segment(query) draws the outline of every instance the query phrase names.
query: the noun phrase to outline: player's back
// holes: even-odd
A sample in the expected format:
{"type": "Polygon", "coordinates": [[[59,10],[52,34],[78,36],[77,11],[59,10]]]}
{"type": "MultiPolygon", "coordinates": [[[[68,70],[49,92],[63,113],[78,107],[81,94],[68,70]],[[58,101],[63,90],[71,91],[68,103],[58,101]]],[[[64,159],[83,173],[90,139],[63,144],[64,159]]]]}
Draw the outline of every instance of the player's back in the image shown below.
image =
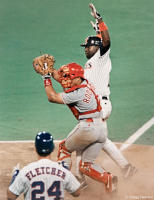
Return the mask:
{"type": "Polygon", "coordinates": [[[19,193],[24,192],[25,200],[36,199],[43,199],[48,200],[59,199],[63,199],[64,197],[64,189],[68,190],[70,192],[74,192],[71,187],[70,178],[70,172],[61,166],[59,164],[48,159],[41,159],[28,165],[21,170],[15,181],[15,185],[11,186],[13,190],[16,191],[16,187],[18,186],[19,190],[18,189],[19,193]],[[14,189],[15,186],[15,190],[14,189]]]}

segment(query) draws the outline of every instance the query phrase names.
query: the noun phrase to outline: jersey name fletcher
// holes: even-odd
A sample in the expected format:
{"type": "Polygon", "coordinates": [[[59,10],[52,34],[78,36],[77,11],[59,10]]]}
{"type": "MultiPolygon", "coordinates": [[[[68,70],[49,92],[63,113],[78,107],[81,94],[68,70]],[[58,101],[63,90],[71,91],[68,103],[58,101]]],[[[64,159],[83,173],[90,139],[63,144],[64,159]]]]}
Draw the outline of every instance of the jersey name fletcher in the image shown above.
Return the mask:
{"type": "Polygon", "coordinates": [[[59,169],[52,167],[42,167],[41,165],[41,167],[33,169],[33,170],[28,171],[25,175],[28,179],[30,182],[34,177],[38,176],[46,174],[45,175],[57,176],[63,179],[64,180],[66,176],[66,173],[59,169]]]}

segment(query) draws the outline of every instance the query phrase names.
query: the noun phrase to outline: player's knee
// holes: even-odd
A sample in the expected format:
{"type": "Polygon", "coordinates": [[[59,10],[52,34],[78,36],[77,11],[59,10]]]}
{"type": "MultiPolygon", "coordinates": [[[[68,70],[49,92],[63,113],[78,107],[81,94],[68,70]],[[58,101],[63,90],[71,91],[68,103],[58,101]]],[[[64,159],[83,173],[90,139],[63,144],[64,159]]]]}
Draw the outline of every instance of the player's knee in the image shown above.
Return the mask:
{"type": "Polygon", "coordinates": [[[58,150],[58,156],[57,154],[58,159],[59,160],[57,161],[62,160],[65,158],[70,158],[71,156],[71,152],[66,148],[65,144],[65,140],[61,141],[63,142],[60,142],[58,150]]]}
{"type": "Polygon", "coordinates": [[[61,141],[63,142],[60,142],[58,150],[58,156],[57,154],[58,163],[62,165],[64,167],[70,170],[72,165],[71,158],[71,152],[68,152],[70,151],[66,148],[65,144],[65,140],[61,141]]]}

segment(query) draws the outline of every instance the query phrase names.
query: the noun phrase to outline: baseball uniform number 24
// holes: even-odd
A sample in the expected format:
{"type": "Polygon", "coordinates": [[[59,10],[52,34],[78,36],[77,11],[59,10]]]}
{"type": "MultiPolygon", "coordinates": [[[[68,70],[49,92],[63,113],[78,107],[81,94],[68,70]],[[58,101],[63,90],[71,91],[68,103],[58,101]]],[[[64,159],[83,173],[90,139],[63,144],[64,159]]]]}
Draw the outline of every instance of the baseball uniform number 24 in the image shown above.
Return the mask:
{"type": "MultiPolygon", "coordinates": [[[[43,196],[45,189],[45,185],[43,181],[36,181],[34,182],[33,182],[31,186],[33,186],[31,187],[35,189],[32,192],[32,198],[33,200],[37,199],[38,200],[37,195],[40,195],[40,198],[38,199],[43,200],[46,198],[43,196]]],[[[56,199],[61,196],[60,183],[60,181],[55,181],[47,190],[47,194],[50,198],[51,196],[56,198],[56,199]]]]}

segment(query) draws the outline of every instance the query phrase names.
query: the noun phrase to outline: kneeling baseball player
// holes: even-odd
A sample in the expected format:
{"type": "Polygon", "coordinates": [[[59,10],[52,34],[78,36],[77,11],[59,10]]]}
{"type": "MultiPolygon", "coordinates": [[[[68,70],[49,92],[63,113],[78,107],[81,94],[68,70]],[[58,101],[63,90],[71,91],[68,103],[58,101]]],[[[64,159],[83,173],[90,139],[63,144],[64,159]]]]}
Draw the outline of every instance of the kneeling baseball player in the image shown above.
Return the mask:
{"type": "MultiPolygon", "coordinates": [[[[59,81],[65,91],[61,93],[56,93],[52,85],[52,81],[48,75],[51,75],[53,71],[52,70],[43,76],[44,80],[44,85],[47,96],[49,102],[53,103],[64,104],[68,105],[74,115],[77,119],[78,123],[72,131],[65,140],[60,143],[59,148],[58,156],[58,160],[65,165],[69,169],[71,169],[71,153],[75,151],[81,151],[81,160],[79,164],[79,170],[84,174],[88,176],[97,181],[102,182],[105,186],[106,191],[111,192],[115,191],[117,186],[117,177],[110,173],[105,171],[103,168],[95,164],[94,161],[98,155],[102,147],[106,142],[107,136],[103,126],[100,111],[101,113],[101,107],[100,102],[98,97],[95,93],[93,88],[84,77],[84,72],[83,68],[79,65],[75,63],[70,63],[63,66],[58,70],[59,81]],[[100,143],[102,145],[96,145],[100,143]]],[[[39,74],[39,69],[43,66],[44,70],[47,70],[49,65],[46,61],[42,64],[40,64],[40,60],[38,56],[33,63],[34,68],[39,74]]],[[[42,75],[42,71],[40,74],[42,75]]]]}

